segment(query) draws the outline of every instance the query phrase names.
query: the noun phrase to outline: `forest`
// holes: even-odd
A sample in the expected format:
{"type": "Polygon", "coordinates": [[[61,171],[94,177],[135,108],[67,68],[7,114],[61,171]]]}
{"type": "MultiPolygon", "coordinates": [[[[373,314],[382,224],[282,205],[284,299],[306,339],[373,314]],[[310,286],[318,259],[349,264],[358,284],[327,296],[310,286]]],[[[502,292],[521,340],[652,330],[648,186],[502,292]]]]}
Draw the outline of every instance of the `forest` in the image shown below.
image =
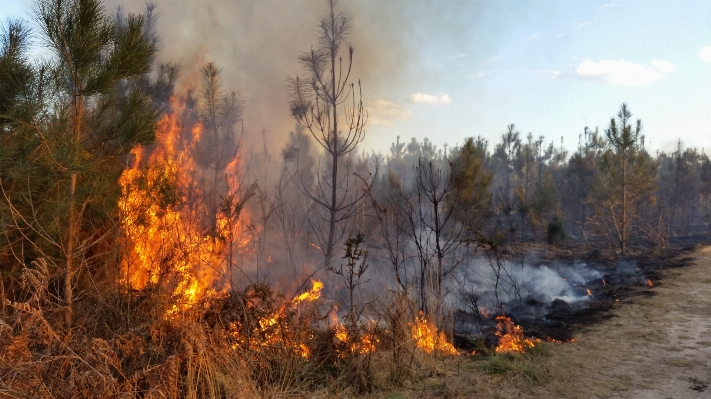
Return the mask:
{"type": "Polygon", "coordinates": [[[36,0],[32,22],[12,18],[0,24],[0,358],[0,398],[124,397],[128,398],[399,397],[385,395],[439,373],[443,364],[467,357],[480,372],[499,372],[506,352],[535,352],[549,343],[574,340],[572,332],[530,327],[546,323],[554,309],[583,310],[604,300],[605,289],[626,275],[624,284],[654,285],[641,263],[709,242],[711,230],[711,161],[703,149],[685,147],[680,139],[674,152],[652,152],[645,143],[645,126],[624,100],[609,105],[610,118],[594,128],[582,125],[575,152],[568,151],[558,139],[526,132],[504,121],[498,143],[476,136],[440,148],[431,141],[397,137],[385,155],[359,146],[368,132],[367,92],[352,65],[359,52],[347,41],[353,26],[335,0],[324,2],[313,46],[292,62],[297,73],[284,81],[291,101],[274,112],[290,113],[295,126],[284,142],[248,148],[243,120],[244,101],[214,61],[197,66],[201,80],[189,90],[178,89],[181,77],[188,73],[176,64],[156,62],[161,39],[156,32],[155,6],[147,5],[141,15],[107,9],[100,0],[36,0]],[[44,44],[48,57],[35,57],[29,50],[35,39],[44,44]]]}

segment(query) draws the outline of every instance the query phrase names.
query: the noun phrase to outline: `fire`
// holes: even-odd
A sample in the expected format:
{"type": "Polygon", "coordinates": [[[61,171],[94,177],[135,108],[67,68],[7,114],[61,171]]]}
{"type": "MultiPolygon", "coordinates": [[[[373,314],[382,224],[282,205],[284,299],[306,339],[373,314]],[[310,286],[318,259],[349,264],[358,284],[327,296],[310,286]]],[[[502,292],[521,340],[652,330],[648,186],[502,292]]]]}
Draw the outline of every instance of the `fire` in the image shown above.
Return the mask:
{"type": "Polygon", "coordinates": [[[647,279],[647,284],[649,287],[653,287],[654,285],[652,281],[650,280],[652,279],[647,279]]]}
{"type": "Polygon", "coordinates": [[[242,327],[239,323],[233,322],[229,325],[228,333],[235,342],[232,346],[233,350],[241,347],[254,349],[259,348],[263,350],[268,350],[272,348],[285,348],[305,358],[310,357],[310,350],[304,342],[312,337],[310,331],[296,326],[289,322],[289,314],[302,302],[313,302],[320,298],[320,292],[323,287],[322,281],[312,281],[312,288],[296,297],[292,300],[284,303],[275,311],[260,318],[254,329],[247,334],[251,337],[259,337],[259,339],[246,339],[240,332],[242,327]]]}
{"type": "MultiPolygon", "coordinates": [[[[123,192],[118,204],[126,252],[121,265],[121,280],[126,287],[140,290],[149,285],[165,282],[170,283],[177,303],[167,314],[173,314],[182,309],[188,309],[199,300],[228,288],[229,255],[236,249],[244,248],[248,241],[239,234],[244,214],[239,221],[230,219],[220,212],[208,212],[205,197],[210,194],[203,192],[205,184],[199,185],[193,177],[204,171],[192,156],[202,136],[202,125],[185,116],[185,106],[172,97],[171,102],[172,111],[164,116],[158,124],[155,149],[151,151],[141,147],[134,148],[131,152],[135,159],[131,167],[125,170],[119,180],[123,192]]],[[[239,161],[235,159],[226,167],[225,176],[236,176],[239,161]]],[[[236,192],[239,183],[227,180],[226,185],[229,194],[236,192]]],[[[209,200],[216,204],[216,187],[209,200]]]]}
{"type": "Polygon", "coordinates": [[[587,289],[587,294],[588,296],[592,296],[592,291],[591,293],[590,289],[587,289]]]}
{"type": "Polygon", "coordinates": [[[456,355],[458,352],[451,343],[447,342],[446,335],[442,332],[438,332],[437,328],[433,322],[427,318],[425,316],[423,312],[419,312],[414,324],[411,324],[412,334],[413,339],[417,347],[429,354],[436,351],[445,354],[456,355]]]}
{"type": "MultiPolygon", "coordinates": [[[[359,340],[352,340],[346,328],[341,324],[337,324],[332,327],[334,331],[335,338],[339,341],[345,344],[351,343],[347,350],[351,353],[355,354],[366,355],[375,351],[376,349],[376,344],[380,343],[375,334],[375,326],[365,329],[365,333],[361,336],[359,340]]],[[[339,352],[338,355],[341,359],[347,356],[347,352],[339,352]]]]}
{"type": "Polygon", "coordinates": [[[295,305],[299,303],[305,301],[312,302],[320,297],[320,292],[323,287],[323,283],[320,281],[312,281],[312,286],[311,290],[305,292],[299,295],[293,299],[292,303],[295,305]]]}
{"type": "Polygon", "coordinates": [[[528,349],[532,348],[541,340],[533,338],[531,339],[524,337],[522,327],[514,324],[510,318],[501,315],[496,317],[497,323],[497,330],[496,334],[499,338],[499,343],[495,350],[496,353],[509,352],[524,352],[528,349]]]}
{"type": "Polygon", "coordinates": [[[558,340],[551,337],[546,337],[546,342],[559,344],[567,342],[572,343],[576,342],[578,340],[575,338],[571,338],[570,340],[566,341],[558,340]]]}

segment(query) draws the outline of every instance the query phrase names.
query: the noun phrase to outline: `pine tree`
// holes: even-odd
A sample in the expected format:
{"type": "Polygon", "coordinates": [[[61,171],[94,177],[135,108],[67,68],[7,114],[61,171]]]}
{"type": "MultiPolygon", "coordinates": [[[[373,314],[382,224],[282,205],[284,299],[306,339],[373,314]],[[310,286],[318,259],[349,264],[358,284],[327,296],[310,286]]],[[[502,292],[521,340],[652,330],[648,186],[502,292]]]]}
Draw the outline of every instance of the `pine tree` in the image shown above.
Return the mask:
{"type": "Polygon", "coordinates": [[[626,103],[622,103],[616,119],[611,117],[609,127],[605,131],[607,139],[608,148],[603,157],[602,171],[593,191],[590,204],[594,207],[596,215],[607,221],[619,246],[622,255],[626,255],[629,238],[629,231],[632,220],[638,216],[638,209],[643,202],[652,199],[656,183],[656,167],[641,144],[641,133],[642,127],[641,120],[637,119],[634,129],[630,123],[632,114],[628,109],[626,103]]]}
{"type": "MultiPolygon", "coordinates": [[[[112,219],[119,190],[117,181],[128,153],[135,145],[153,141],[156,116],[150,100],[135,81],[149,72],[155,52],[154,42],[148,37],[145,16],[119,14],[118,18],[110,18],[99,0],[39,0],[35,7],[35,18],[41,30],[40,35],[53,56],[45,63],[25,64],[29,78],[19,82],[20,92],[29,94],[22,98],[16,97],[7,111],[12,117],[4,139],[17,151],[5,152],[1,169],[10,171],[3,181],[3,187],[11,192],[5,199],[15,231],[22,231],[24,241],[13,245],[29,245],[36,250],[35,254],[50,258],[63,275],[60,293],[63,299],[65,328],[71,328],[76,275],[89,265],[89,258],[95,259],[98,248],[106,244],[106,237],[116,231],[112,219]]],[[[11,79],[12,71],[2,69],[0,81],[11,79]]]]}
{"type": "Polygon", "coordinates": [[[337,0],[327,0],[328,10],[320,22],[319,46],[304,54],[299,59],[307,76],[305,80],[298,76],[290,81],[292,99],[289,105],[292,115],[300,125],[305,127],[324,150],[328,158],[324,167],[324,172],[319,174],[315,190],[301,186],[303,193],[325,213],[322,217],[328,225],[328,235],[320,236],[320,229],[315,229],[323,248],[326,267],[330,265],[335,251],[339,246],[337,242],[344,234],[342,223],[352,215],[357,204],[364,196],[353,194],[356,190],[356,180],[348,173],[339,170],[347,167],[348,156],[363,139],[367,115],[362,104],[360,90],[360,81],[357,88],[350,80],[354,49],[351,45],[347,45],[347,56],[345,63],[341,53],[350,29],[350,19],[337,11],[337,0]],[[350,107],[339,112],[339,106],[347,102],[350,107]]]}

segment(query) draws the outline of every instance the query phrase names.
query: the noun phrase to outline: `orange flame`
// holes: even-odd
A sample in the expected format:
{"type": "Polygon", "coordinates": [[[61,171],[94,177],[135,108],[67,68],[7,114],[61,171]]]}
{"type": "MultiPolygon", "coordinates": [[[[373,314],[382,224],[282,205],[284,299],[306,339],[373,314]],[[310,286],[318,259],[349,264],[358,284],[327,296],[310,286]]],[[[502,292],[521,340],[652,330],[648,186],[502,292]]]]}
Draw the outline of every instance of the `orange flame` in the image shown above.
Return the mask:
{"type": "Polygon", "coordinates": [[[587,289],[587,294],[588,296],[592,296],[592,291],[591,293],[590,289],[587,289]]]}
{"type": "MultiPolygon", "coordinates": [[[[130,152],[135,158],[132,166],[124,171],[119,180],[123,192],[118,204],[127,253],[121,261],[121,281],[128,287],[140,290],[161,280],[172,284],[176,304],[168,312],[168,316],[189,308],[202,298],[227,289],[228,283],[225,278],[228,267],[226,259],[231,246],[226,244],[226,237],[237,237],[241,223],[229,220],[221,214],[216,215],[215,226],[217,231],[207,232],[199,225],[205,211],[191,203],[191,199],[199,194],[192,178],[198,167],[191,155],[202,134],[202,126],[196,123],[191,126],[182,118],[185,108],[175,98],[171,98],[171,111],[159,121],[156,136],[156,148],[144,159],[149,150],[137,146],[130,152]]],[[[226,174],[234,176],[239,162],[235,159],[227,168],[226,174]]],[[[235,181],[227,181],[229,192],[235,192],[239,186],[235,181]]],[[[244,247],[247,241],[238,238],[233,241],[237,248],[244,247]]]]}
{"type": "Polygon", "coordinates": [[[649,287],[653,287],[654,285],[652,281],[650,280],[652,279],[647,279],[647,284],[649,287]]]}
{"type": "Polygon", "coordinates": [[[442,332],[438,332],[437,328],[432,321],[425,317],[424,313],[420,311],[418,316],[415,320],[415,324],[411,324],[412,333],[412,337],[415,342],[416,346],[428,354],[436,351],[444,354],[457,355],[458,351],[451,343],[447,342],[446,335],[442,332]]]}
{"type": "Polygon", "coordinates": [[[497,323],[497,330],[496,334],[499,338],[499,343],[495,350],[496,353],[509,352],[524,352],[528,349],[533,348],[536,344],[540,342],[540,339],[533,338],[529,339],[524,337],[522,327],[514,324],[510,318],[501,315],[496,317],[497,323]]]}
{"type": "Polygon", "coordinates": [[[303,341],[311,337],[310,330],[295,328],[292,324],[288,322],[288,315],[290,311],[294,310],[299,303],[306,302],[315,302],[320,296],[320,292],[324,284],[320,281],[312,281],[312,288],[308,291],[301,294],[290,301],[286,302],[274,312],[259,318],[258,325],[251,333],[251,337],[260,337],[259,340],[252,340],[248,342],[240,334],[241,327],[238,323],[234,322],[229,325],[228,334],[237,342],[231,348],[236,349],[241,345],[248,347],[257,347],[263,350],[280,347],[285,348],[299,355],[303,358],[307,358],[311,355],[309,348],[303,341]],[[302,341],[297,343],[298,339],[302,341]]]}
{"type": "Polygon", "coordinates": [[[350,345],[346,351],[338,352],[338,357],[342,358],[346,357],[348,351],[353,354],[366,355],[375,351],[376,349],[376,345],[380,342],[374,333],[375,329],[374,325],[370,328],[366,328],[365,333],[361,336],[359,340],[352,341],[346,328],[341,324],[337,324],[333,326],[335,338],[339,341],[346,344],[350,343],[350,345]]]}
{"type": "Polygon", "coordinates": [[[312,287],[310,290],[303,293],[294,298],[292,302],[294,306],[299,303],[305,301],[312,302],[320,297],[320,292],[323,287],[323,282],[319,281],[312,281],[312,287]]]}
{"type": "Polygon", "coordinates": [[[573,343],[577,341],[577,339],[575,338],[571,338],[570,340],[566,341],[558,340],[551,337],[546,337],[546,342],[560,344],[566,342],[573,343]]]}

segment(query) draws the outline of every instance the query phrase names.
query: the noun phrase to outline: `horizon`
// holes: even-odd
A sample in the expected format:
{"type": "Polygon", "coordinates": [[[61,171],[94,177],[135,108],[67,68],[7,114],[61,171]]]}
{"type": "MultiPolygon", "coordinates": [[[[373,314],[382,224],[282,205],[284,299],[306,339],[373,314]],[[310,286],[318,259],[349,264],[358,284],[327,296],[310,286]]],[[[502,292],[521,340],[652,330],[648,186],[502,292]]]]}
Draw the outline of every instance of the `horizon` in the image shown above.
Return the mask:
{"type": "MultiPolygon", "coordinates": [[[[564,148],[572,154],[585,127],[603,131],[625,101],[636,119],[641,119],[649,153],[674,150],[679,138],[684,148],[696,147],[702,152],[709,144],[711,101],[708,97],[711,66],[711,32],[704,23],[711,14],[711,3],[700,1],[595,1],[577,2],[549,1],[462,1],[446,3],[427,1],[341,1],[341,9],[352,18],[350,41],[355,47],[352,81],[362,81],[363,101],[369,116],[365,137],[358,150],[386,154],[398,135],[406,143],[413,137],[420,141],[427,137],[440,149],[459,145],[468,137],[483,136],[492,149],[512,122],[525,138],[529,132],[559,146],[562,136],[564,148]]],[[[295,124],[287,107],[286,78],[299,72],[298,56],[316,42],[315,23],[323,11],[322,1],[214,1],[195,3],[157,0],[157,31],[162,40],[158,61],[172,61],[181,65],[181,87],[192,86],[201,62],[215,60],[224,73],[225,87],[236,89],[245,101],[244,123],[251,143],[260,148],[263,129],[273,144],[279,147],[295,124]]],[[[31,22],[32,1],[2,0],[0,18],[16,17],[31,22]]],[[[138,0],[105,2],[110,11],[121,5],[129,12],[140,12],[144,2],[138,0]]]]}

